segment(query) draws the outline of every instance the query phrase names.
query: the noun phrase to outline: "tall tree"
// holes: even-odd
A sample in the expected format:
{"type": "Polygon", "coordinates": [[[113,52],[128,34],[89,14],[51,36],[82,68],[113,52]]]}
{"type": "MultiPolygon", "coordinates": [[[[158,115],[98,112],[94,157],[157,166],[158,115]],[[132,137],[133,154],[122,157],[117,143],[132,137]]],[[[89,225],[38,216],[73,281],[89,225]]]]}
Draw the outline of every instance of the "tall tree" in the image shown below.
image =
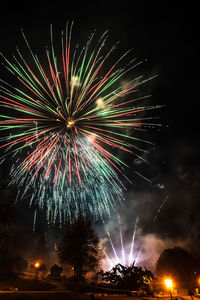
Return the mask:
{"type": "Polygon", "coordinates": [[[74,223],[66,225],[63,237],[59,243],[57,252],[61,263],[65,264],[66,263],[70,264],[74,270],[74,277],[77,281],[81,279],[88,271],[93,270],[97,267],[100,259],[99,252],[99,242],[98,238],[93,229],[90,220],[86,219],[81,216],[79,216],[77,220],[74,221],[74,223]]]}
{"type": "Polygon", "coordinates": [[[26,234],[24,229],[17,225],[16,218],[16,211],[14,206],[9,201],[4,203],[3,204],[1,200],[0,205],[0,276],[9,277],[19,271],[19,260],[23,261],[23,249],[27,247],[23,245],[26,235],[26,234]]]}
{"type": "Polygon", "coordinates": [[[50,250],[48,246],[47,239],[46,241],[45,234],[43,233],[38,233],[34,235],[33,240],[34,244],[32,253],[31,258],[32,261],[37,260],[38,260],[46,264],[49,264],[50,262],[49,256],[50,254],[50,250]]]}
{"type": "Polygon", "coordinates": [[[190,288],[194,287],[196,285],[197,277],[200,273],[199,263],[197,261],[188,251],[183,249],[180,247],[175,247],[172,249],[165,249],[161,254],[157,262],[156,269],[157,274],[160,276],[171,276],[176,282],[177,286],[181,287],[190,288]]]}

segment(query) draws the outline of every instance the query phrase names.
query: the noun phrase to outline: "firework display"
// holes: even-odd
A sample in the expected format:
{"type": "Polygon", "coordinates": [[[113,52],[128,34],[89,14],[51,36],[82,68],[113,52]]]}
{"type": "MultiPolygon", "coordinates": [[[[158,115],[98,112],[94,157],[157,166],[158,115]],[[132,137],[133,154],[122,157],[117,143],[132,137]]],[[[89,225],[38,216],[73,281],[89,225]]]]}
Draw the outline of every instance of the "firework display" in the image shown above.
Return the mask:
{"type": "Polygon", "coordinates": [[[0,162],[9,157],[12,163],[10,170],[11,184],[18,186],[18,199],[28,198],[31,207],[45,210],[48,222],[55,222],[58,217],[61,223],[67,219],[73,219],[80,211],[88,213],[97,218],[105,214],[109,215],[123,200],[123,193],[124,187],[120,179],[126,165],[118,154],[120,150],[140,156],[140,148],[137,143],[150,143],[137,138],[133,133],[133,128],[139,129],[143,126],[152,125],[149,117],[139,113],[156,108],[150,105],[138,106],[139,101],[149,96],[137,96],[137,92],[140,86],[148,80],[140,76],[130,80],[125,79],[128,73],[142,63],[133,59],[122,68],[124,59],[129,55],[129,50],[114,63],[109,63],[109,59],[115,49],[115,45],[105,54],[107,33],[103,34],[94,46],[94,33],[90,36],[85,45],[79,52],[78,46],[72,47],[72,25],[67,24],[66,30],[62,32],[60,53],[56,54],[53,38],[52,27],[50,32],[51,40],[50,50],[46,49],[46,61],[41,62],[38,56],[34,54],[23,32],[23,36],[29,51],[28,58],[24,56],[20,50],[10,59],[1,54],[5,66],[14,78],[14,83],[1,80],[0,89],[0,103],[1,107],[0,128],[2,135],[0,139],[0,148],[5,150],[0,162]]]}
{"type": "Polygon", "coordinates": [[[125,266],[130,266],[134,263],[137,264],[137,262],[141,254],[142,248],[142,246],[138,247],[140,248],[136,250],[134,248],[135,242],[135,238],[139,222],[139,218],[137,216],[136,219],[135,224],[133,229],[132,236],[131,240],[129,240],[125,242],[124,239],[122,231],[120,214],[119,216],[118,214],[118,224],[119,228],[118,236],[116,233],[117,239],[117,248],[114,244],[110,231],[109,232],[106,228],[107,240],[109,245],[112,250],[112,254],[108,253],[107,247],[104,245],[105,241],[106,240],[103,240],[102,245],[102,250],[104,254],[105,257],[103,263],[105,269],[110,269],[119,263],[125,266]]]}

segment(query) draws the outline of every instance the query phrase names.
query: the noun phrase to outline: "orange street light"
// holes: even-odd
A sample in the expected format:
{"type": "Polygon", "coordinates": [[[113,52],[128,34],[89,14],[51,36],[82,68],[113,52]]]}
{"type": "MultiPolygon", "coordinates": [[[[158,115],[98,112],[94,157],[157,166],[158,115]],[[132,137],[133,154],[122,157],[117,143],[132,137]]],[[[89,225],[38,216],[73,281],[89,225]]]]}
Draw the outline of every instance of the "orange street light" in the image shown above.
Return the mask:
{"type": "Polygon", "coordinates": [[[38,262],[36,262],[34,266],[35,266],[36,269],[40,267],[40,263],[38,262]]]}
{"type": "Polygon", "coordinates": [[[40,265],[39,261],[38,263],[37,261],[34,265],[35,269],[35,279],[37,279],[39,271],[40,265]]]}
{"type": "Polygon", "coordinates": [[[165,286],[166,284],[167,290],[168,288],[170,293],[171,299],[172,300],[173,300],[172,295],[172,290],[173,284],[172,279],[168,278],[164,280],[165,286]]]}
{"type": "Polygon", "coordinates": [[[167,288],[170,289],[172,288],[173,284],[172,285],[172,280],[170,279],[165,279],[164,281],[167,288]]]}

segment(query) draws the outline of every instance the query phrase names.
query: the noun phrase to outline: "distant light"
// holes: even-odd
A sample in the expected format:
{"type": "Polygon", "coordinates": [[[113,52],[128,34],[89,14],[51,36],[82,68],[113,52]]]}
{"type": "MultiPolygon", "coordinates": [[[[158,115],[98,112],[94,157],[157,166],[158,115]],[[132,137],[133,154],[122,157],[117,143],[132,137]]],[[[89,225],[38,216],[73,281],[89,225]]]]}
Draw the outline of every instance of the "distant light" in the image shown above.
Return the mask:
{"type": "Polygon", "coordinates": [[[172,288],[172,280],[170,279],[165,279],[164,281],[167,288],[172,288]]]}
{"type": "Polygon", "coordinates": [[[36,267],[34,268],[39,268],[40,264],[39,262],[36,262],[34,266],[36,267]]]}

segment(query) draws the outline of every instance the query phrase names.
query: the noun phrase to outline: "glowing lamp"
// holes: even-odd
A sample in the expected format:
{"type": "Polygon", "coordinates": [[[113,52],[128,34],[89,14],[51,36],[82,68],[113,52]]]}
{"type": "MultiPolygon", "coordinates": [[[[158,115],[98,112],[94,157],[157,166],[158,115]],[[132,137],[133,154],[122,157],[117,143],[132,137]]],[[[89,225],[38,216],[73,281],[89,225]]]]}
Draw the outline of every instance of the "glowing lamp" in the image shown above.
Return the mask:
{"type": "Polygon", "coordinates": [[[170,289],[171,289],[173,284],[172,285],[172,280],[170,279],[165,279],[164,281],[167,288],[170,289]]]}
{"type": "Polygon", "coordinates": [[[36,267],[34,268],[39,268],[40,267],[40,263],[38,262],[36,262],[34,266],[36,267]]]}

